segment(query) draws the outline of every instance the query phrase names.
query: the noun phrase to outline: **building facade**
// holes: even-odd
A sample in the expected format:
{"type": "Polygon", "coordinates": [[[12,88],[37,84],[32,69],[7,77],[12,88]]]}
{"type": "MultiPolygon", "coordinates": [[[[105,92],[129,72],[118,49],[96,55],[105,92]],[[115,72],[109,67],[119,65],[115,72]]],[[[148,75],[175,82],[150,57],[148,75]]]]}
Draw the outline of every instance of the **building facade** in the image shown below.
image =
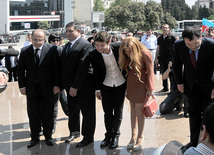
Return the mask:
{"type": "Polygon", "coordinates": [[[38,22],[43,21],[48,21],[52,28],[61,28],[65,26],[68,22],[73,21],[82,22],[90,26],[91,16],[91,12],[93,9],[93,0],[0,0],[1,11],[0,22],[0,34],[6,33],[10,33],[14,31],[20,31],[25,30],[34,29],[38,28],[38,22]]]}
{"type": "Polygon", "coordinates": [[[196,8],[199,9],[201,5],[201,7],[207,6],[206,7],[206,8],[210,8],[210,9],[214,10],[214,0],[197,0],[195,3],[196,8]]]}

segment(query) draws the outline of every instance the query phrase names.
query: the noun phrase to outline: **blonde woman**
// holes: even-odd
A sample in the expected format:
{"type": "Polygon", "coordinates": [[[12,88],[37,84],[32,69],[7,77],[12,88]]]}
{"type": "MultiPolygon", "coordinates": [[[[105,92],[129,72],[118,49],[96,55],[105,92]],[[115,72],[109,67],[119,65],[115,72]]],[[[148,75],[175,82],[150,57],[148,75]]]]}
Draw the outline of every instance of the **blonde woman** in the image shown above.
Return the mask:
{"type": "Polygon", "coordinates": [[[152,94],[152,92],[154,88],[154,83],[153,64],[152,57],[149,50],[144,46],[134,37],[128,37],[123,40],[123,41],[120,47],[119,54],[119,64],[121,69],[127,71],[127,93],[126,98],[130,101],[131,111],[131,133],[132,131],[131,139],[127,147],[129,149],[133,148],[136,152],[137,151],[142,149],[143,135],[143,131],[144,127],[145,117],[142,112],[144,106],[148,100],[148,99],[152,94]]]}

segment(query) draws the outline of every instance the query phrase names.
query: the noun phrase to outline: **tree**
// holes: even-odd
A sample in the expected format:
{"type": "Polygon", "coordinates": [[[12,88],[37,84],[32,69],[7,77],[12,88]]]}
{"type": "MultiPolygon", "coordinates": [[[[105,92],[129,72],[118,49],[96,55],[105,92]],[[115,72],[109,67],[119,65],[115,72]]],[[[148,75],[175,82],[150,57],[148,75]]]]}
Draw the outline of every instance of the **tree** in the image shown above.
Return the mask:
{"type": "Polygon", "coordinates": [[[110,7],[113,7],[118,5],[122,5],[126,3],[132,1],[130,0],[116,0],[110,4],[110,7]]]}
{"type": "Polygon", "coordinates": [[[198,19],[202,20],[203,18],[207,18],[213,14],[213,12],[204,5],[203,7],[201,6],[200,5],[199,10],[198,19]]]}
{"type": "Polygon", "coordinates": [[[48,22],[49,21],[39,21],[41,22],[37,22],[39,23],[37,24],[40,30],[41,29],[46,30],[50,28],[50,26],[48,22]]]}
{"type": "Polygon", "coordinates": [[[104,4],[102,0],[94,0],[94,4],[93,11],[104,11],[105,10],[103,6],[103,4],[104,4]]]}
{"type": "Polygon", "coordinates": [[[135,3],[137,2],[129,2],[111,7],[108,10],[105,14],[105,20],[104,25],[111,29],[115,30],[117,29],[121,30],[122,29],[127,29],[127,30],[135,33],[137,31],[141,30],[145,30],[148,28],[156,29],[160,27],[162,25],[161,24],[165,23],[169,24],[172,29],[176,26],[176,21],[174,17],[173,17],[168,13],[164,13],[163,8],[162,10],[161,4],[159,4],[153,1],[148,1],[145,6],[145,4],[141,2],[135,3]]]}
{"type": "Polygon", "coordinates": [[[164,15],[164,20],[165,22],[164,23],[168,24],[171,29],[176,27],[177,26],[176,21],[177,20],[173,17],[172,17],[170,13],[166,12],[164,15]]]}
{"type": "Polygon", "coordinates": [[[164,11],[169,13],[177,20],[182,20],[189,19],[193,16],[189,16],[194,14],[192,14],[192,10],[185,2],[185,0],[161,0],[161,3],[164,11]]]}
{"type": "Polygon", "coordinates": [[[140,2],[139,3],[133,2],[128,2],[126,3],[112,7],[110,7],[110,8],[106,14],[105,21],[105,25],[109,27],[107,28],[118,29],[116,28],[123,29],[127,29],[132,32],[135,32],[142,29],[144,25],[145,19],[144,7],[144,3],[140,2]]]}

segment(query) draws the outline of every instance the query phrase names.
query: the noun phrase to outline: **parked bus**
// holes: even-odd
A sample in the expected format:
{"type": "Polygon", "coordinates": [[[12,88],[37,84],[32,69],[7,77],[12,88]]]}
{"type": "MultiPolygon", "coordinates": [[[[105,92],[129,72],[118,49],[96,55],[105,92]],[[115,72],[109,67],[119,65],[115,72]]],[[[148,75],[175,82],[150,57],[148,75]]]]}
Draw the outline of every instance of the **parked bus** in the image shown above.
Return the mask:
{"type": "MultiPolygon", "coordinates": [[[[185,20],[181,21],[177,21],[177,28],[178,30],[182,29],[182,30],[186,27],[192,26],[197,27],[201,27],[202,25],[202,20],[185,20]]],[[[214,20],[208,20],[213,22],[214,22],[214,20]]]]}

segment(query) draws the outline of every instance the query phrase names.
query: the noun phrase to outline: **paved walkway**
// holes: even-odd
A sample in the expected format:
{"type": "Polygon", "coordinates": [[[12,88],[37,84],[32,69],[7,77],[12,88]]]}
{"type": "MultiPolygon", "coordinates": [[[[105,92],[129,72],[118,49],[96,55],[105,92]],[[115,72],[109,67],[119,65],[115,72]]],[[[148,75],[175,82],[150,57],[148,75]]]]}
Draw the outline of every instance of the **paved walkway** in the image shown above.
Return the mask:
{"type": "MultiPolygon", "coordinates": [[[[189,143],[189,126],[188,119],[184,118],[181,112],[175,112],[172,114],[164,115],[160,115],[159,111],[151,118],[146,119],[144,131],[145,139],[143,143],[143,150],[137,152],[127,151],[126,146],[130,139],[130,109],[128,100],[126,98],[123,113],[123,119],[121,127],[121,135],[119,141],[119,146],[117,149],[111,150],[107,148],[103,149],[100,148],[100,144],[104,137],[105,130],[103,112],[101,102],[97,100],[96,107],[96,128],[94,140],[94,143],[82,148],[76,148],[75,145],[83,138],[81,137],[70,143],[64,143],[65,138],[69,135],[68,128],[68,121],[59,104],[59,112],[57,120],[57,126],[55,134],[52,135],[55,140],[55,145],[51,147],[46,145],[44,139],[44,135],[40,137],[41,141],[35,147],[28,149],[27,144],[30,139],[30,136],[28,120],[26,108],[26,98],[19,93],[17,81],[9,83],[6,91],[0,94],[0,142],[0,154],[7,155],[113,155],[148,155],[156,149],[172,140],[176,140],[184,144],[189,143]]],[[[161,89],[161,75],[155,75],[155,92],[161,89]]],[[[159,104],[163,101],[167,94],[156,94],[155,96],[159,104]]],[[[19,51],[23,44],[22,42],[13,47],[19,51]]],[[[0,46],[0,48],[7,48],[7,46],[0,46]]]]}

